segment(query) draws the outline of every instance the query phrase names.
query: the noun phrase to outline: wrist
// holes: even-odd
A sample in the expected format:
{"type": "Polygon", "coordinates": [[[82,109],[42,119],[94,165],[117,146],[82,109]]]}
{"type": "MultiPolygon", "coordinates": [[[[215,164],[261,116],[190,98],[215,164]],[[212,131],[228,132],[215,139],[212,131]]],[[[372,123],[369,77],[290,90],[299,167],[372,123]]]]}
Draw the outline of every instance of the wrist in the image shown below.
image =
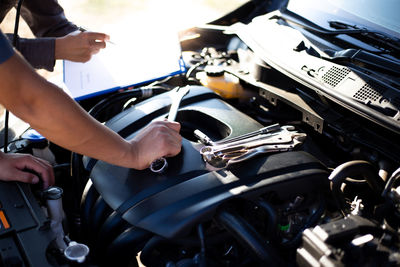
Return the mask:
{"type": "Polygon", "coordinates": [[[63,37],[60,37],[55,39],[55,52],[54,50],[55,56],[56,61],[58,59],[63,59],[63,57],[62,53],[64,49],[63,46],[64,41],[63,37]]]}
{"type": "Polygon", "coordinates": [[[123,161],[125,166],[129,168],[140,169],[139,162],[139,158],[137,152],[137,148],[136,150],[137,145],[135,141],[131,140],[130,142],[126,141],[128,143],[125,145],[126,149],[122,160],[123,161]]]}

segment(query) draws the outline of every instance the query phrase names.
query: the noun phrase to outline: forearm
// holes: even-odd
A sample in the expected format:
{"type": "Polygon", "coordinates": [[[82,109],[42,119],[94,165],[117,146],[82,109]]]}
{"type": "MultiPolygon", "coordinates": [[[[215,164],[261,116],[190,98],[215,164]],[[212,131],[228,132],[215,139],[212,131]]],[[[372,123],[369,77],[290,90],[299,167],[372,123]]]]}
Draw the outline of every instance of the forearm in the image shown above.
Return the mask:
{"type": "Polygon", "coordinates": [[[0,66],[1,70],[0,75],[6,75],[0,79],[8,81],[13,89],[6,93],[2,92],[0,96],[4,101],[5,106],[9,109],[17,116],[30,123],[31,126],[53,142],[72,151],[122,166],[131,167],[136,161],[131,150],[132,148],[129,143],[112,131],[108,129],[92,118],[69,97],[57,87],[49,83],[39,76],[22,60],[18,56],[14,55],[7,63],[0,66]],[[19,72],[21,77],[17,80],[10,79],[15,72],[19,72]]]}

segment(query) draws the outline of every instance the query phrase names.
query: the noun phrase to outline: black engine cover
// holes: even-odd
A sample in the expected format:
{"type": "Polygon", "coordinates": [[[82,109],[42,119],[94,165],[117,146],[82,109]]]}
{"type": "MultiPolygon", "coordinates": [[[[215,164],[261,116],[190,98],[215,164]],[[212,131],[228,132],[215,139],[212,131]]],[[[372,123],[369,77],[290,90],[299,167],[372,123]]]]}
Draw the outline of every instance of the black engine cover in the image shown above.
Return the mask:
{"type": "MultiPolygon", "coordinates": [[[[207,168],[198,150],[202,146],[194,139],[193,132],[197,128],[215,140],[240,135],[260,128],[263,126],[223,101],[209,89],[198,86],[192,86],[190,92],[183,100],[177,119],[182,125],[183,140],[181,153],[173,158],[168,158],[168,169],[162,174],[156,174],[148,170],[141,171],[114,166],[107,163],[85,158],[86,167],[91,170],[91,179],[95,187],[109,205],[131,224],[167,238],[179,237],[191,230],[193,226],[212,217],[217,207],[228,200],[238,197],[243,198],[255,198],[261,194],[273,191],[279,195],[288,196],[300,192],[309,192],[318,191],[327,181],[327,170],[313,156],[301,151],[289,152],[262,156],[223,170],[212,171],[207,168]]],[[[106,125],[125,138],[132,138],[138,131],[152,120],[167,115],[171,102],[168,93],[164,93],[141,103],[109,120],[106,125]]]]}

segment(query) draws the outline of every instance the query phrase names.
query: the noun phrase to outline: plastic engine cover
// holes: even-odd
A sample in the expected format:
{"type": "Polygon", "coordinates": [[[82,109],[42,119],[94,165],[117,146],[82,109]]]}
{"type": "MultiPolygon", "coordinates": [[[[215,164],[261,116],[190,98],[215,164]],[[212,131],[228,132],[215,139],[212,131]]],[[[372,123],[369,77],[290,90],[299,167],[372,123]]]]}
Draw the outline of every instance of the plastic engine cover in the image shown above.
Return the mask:
{"type": "MultiPolygon", "coordinates": [[[[131,224],[167,238],[172,238],[184,235],[198,223],[210,219],[219,205],[226,201],[236,197],[247,198],[255,197],[265,192],[273,191],[279,195],[289,195],[297,193],[318,191],[327,180],[327,171],[313,156],[301,151],[295,151],[261,156],[226,169],[216,171],[208,170],[199,152],[202,145],[197,142],[193,135],[194,129],[199,129],[214,140],[218,140],[243,134],[260,128],[263,126],[223,101],[209,89],[198,86],[192,86],[189,93],[183,100],[176,119],[181,123],[183,140],[181,153],[175,157],[167,159],[169,168],[162,174],[153,173],[148,169],[141,171],[119,167],[85,157],[86,168],[91,170],[91,179],[95,187],[109,205],[131,224]]],[[[168,92],[142,102],[111,119],[106,125],[124,137],[130,139],[143,127],[153,120],[166,117],[171,103],[168,92]]]]}

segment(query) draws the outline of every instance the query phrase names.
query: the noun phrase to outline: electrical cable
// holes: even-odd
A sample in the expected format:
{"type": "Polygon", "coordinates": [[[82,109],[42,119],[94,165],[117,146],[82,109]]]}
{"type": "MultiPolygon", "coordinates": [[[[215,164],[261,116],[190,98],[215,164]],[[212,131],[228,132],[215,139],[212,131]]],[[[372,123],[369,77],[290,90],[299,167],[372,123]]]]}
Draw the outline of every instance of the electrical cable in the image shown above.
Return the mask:
{"type": "MultiPolygon", "coordinates": [[[[23,1],[24,0],[19,0],[16,9],[16,16],[15,20],[13,38],[12,43],[15,48],[17,45],[18,34],[19,22],[20,12],[23,1]]],[[[8,132],[9,116],[9,112],[7,109],[5,112],[4,132],[4,144],[3,149],[4,153],[7,153],[8,143],[8,132]]]]}

